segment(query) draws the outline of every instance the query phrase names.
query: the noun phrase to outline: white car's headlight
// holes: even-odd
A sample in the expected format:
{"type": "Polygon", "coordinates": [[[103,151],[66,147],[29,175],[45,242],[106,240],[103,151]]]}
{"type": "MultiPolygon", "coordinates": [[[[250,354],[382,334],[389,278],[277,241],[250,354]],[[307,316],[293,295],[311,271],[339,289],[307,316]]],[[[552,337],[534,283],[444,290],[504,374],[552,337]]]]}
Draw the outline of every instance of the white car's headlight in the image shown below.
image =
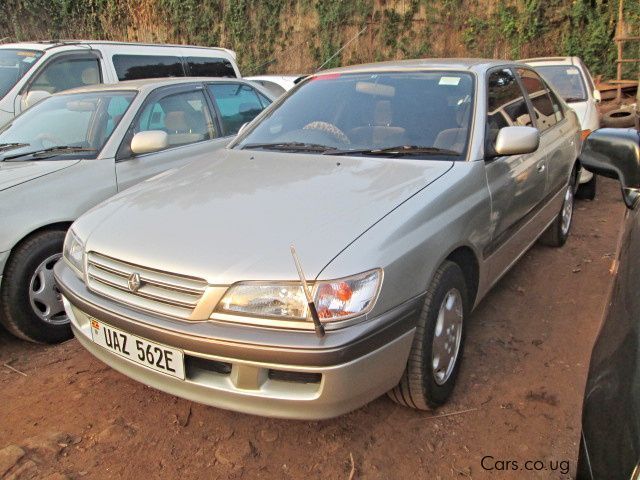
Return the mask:
{"type": "MultiPolygon", "coordinates": [[[[292,319],[310,319],[307,303],[302,286],[296,282],[241,282],[230,287],[216,308],[217,312],[248,315],[262,317],[274,317],[292,319]]],[[[339,321],[367,313],[373,306],[380,290],[383,270],[377,269],[349,277],[327,281],[318,281],[313,284],[313,297],[321,322],[339,321]]]]}
{"type": "Polygon", "coordinates": [[[69,265],[75,269],[80,276],[83,276],[84,272],[84,245],[73,231],[72,229],[69,229],[65,238],[63,250],[63,256],[69,265]]]}

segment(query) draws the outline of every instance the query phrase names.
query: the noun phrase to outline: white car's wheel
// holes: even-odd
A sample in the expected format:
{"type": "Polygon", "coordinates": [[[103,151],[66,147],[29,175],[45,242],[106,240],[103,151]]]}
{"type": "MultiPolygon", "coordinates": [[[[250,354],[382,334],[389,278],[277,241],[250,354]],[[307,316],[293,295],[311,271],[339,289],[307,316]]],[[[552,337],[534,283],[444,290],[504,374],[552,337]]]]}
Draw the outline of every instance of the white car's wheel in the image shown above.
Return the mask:
{"type": "Polygon", "coordinates": [[[15,336],[30,341],[44,343],[58,343],[71,337],[69,321],[62,304],[62,300],[53,278],[53,266],[61,256],[65,234],[61,229],[39,233],[26,240],[13,251],[5,268],[0,293],[0,322],[15,336]]]}

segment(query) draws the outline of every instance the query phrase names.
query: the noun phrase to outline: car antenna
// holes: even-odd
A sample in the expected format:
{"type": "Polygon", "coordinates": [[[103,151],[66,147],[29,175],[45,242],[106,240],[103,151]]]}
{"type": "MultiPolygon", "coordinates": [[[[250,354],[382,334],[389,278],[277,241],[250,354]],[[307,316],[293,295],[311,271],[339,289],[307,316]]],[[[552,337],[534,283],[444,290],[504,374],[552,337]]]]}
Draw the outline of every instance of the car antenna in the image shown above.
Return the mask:
{"type": "Polygon", "coordinates": [[[304,292],[315,328],[316,335],[321,338],[325,336],[325,329],[319,318],[317,310],[303,272],[301,264],[293,244],[291,244],[290,248],[295,264],[304,292]]]}

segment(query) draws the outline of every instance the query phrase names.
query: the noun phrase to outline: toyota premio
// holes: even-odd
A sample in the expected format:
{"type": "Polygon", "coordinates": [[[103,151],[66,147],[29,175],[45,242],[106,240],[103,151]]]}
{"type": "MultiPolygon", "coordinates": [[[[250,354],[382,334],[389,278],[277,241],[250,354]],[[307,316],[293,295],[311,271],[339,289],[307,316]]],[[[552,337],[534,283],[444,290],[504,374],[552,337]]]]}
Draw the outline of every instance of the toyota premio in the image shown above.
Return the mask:
{"type": "Polygon", "coordinates": [[[327,418],[348,412],[387,392],[397,403],[419,409],[438,407],[450,397],[459,371],[470,313],[495,283],[538,239],[551,246],[563,246],[569,234],[579,165],[580,127],[575,114],[535,71],[523,64],[482,60],[418,60],[349,67],[323,72],[305,79],[240,130],[239,136],[226,148],[115,196],[78,219],[67,234],[63,258],[53,269],[76,337],[93,355],[128,376],[159,389],[198,402],[252,414],[303,419],[327,418]]]}

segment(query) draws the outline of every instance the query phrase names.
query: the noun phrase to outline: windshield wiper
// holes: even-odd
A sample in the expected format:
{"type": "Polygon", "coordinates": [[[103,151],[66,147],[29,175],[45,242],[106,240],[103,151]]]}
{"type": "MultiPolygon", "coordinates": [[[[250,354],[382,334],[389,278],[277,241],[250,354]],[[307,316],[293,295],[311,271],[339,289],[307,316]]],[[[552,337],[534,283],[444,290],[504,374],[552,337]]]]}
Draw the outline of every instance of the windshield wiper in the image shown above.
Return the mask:
{"type": "Polygon", "coordinates": [[[462,153],[451,150],[434,147],[429,147],[410,145],[399,145],[401,146],[396,146],[379,149],[344,150],[327,150],[322,154],[329,155],[368,155],[375,156],[380,155],[399,156],[419,154],[428,154],[452,156],[460,156],[462,153]]]}
{"type": "Polygon", "coordinates": [[[94,149],[74,146],[57,146],[43,149],[4,157],[4,161],[16,160],[25,157],[31,157],[35,159],[45,159],[60,154],[90,152],[95,152],[98,150],[94,149]]]}
{"type": "Polygon", "coordinates": [[[6,151],[18,148],[29,146],[31,144],[25,143],[14,142],[12,143],[0,143],[0,152],[2,151],[6,151]]]}
{"type": "Polygon", "coordinates": [[[241,147],[241,149],[253,149],[253,148],[269,150],[298,151],[319,152],[323,153],[334,148],[324,145],[311,143],[297,142],[281,142],[279,143],[257,143],[247,144],[241,147]]]}

